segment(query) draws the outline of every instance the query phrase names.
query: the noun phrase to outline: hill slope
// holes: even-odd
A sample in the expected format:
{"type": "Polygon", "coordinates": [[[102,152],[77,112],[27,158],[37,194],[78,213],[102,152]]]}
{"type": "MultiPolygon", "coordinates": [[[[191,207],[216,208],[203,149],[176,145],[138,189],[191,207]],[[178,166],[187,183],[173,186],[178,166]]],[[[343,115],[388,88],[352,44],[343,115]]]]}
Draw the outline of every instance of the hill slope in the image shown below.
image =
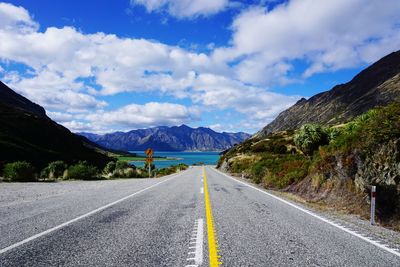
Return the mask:
{"type": "Polygon", "coordinates": [[[90,140],[104,147],[121,150],[144,150],[150,147],[159,151],[219,151],[227,149],[231,147],[235,144],[239,143],[251,136],[245,133],[218,133],[208,128],[201,127],[197,128],[191,128],[185,125],[181,125],[183,126],[165,127],[166,126],[135,130],[128,132],[119,132],[102,135],[98,135],[89,133],[79,133],[90,140]]]}
{"type": "Polygon", "coordinates": [[[63,160],[70,163],[82,160],[86,160],[92,164],[100,167],[105,165],[110,160],[99,147],[83,137],[74,134],[64,127],[56,123],[46,116],[45,109],[13,91],[0,81],[0,166],[5,163],[21,160],[26,160],[41,168],[49,162],[57,160],[63,160]]]}
{"type": "Polygon", "coordinates": [[[400,50],[386,56],[361,72],[348,83],[335,86],[331,90],[315,95],[307,100],[303,98],[294,105],[288,109],[279,114],[277,118],[260,131],[257,135],[261,136],[265,136],[273,132],[295,129],[306,123],[316,123],[332,125],[346,122],[377,106],[384,106],[390,103],[400,101],[400,50]]]}

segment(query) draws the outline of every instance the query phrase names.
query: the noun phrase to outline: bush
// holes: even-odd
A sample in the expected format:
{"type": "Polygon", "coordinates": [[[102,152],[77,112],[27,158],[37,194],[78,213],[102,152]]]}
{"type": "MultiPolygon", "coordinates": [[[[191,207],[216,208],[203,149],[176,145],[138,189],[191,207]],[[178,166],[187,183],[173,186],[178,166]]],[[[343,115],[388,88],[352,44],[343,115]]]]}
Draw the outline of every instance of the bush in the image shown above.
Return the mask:
{"type": "Polygon", "coordinates": [[[50,164],[44,169],[43,169],[40,175],[43,178],[49,178],[51,179],[58,178],[62,177],[65,170],[66,170],[67,166],[63,161],[55,161],[55,162],[48,163],[50,164]]]}
{"type": "Polygon", "coordinates": [[[252,180],[257,184],[261,183],[262,181],[262,179],[265,173],[265,167],[266,167],[264,162],[258,162],[254,164],[251,167],[250,171],[252,176],[252,180]]]}
{"type": "Polygon", "coordinates": [[[4,176],[11,181],[20,182],[27,182],[36,181],[34,167],[29,163],[25,161],[21,161],[23,162],[18,162],[10,163],[6,164],[4,168],[4,176]]]}
{"type": "Polygon", "coordinates": [[[106,174],[110,174],[111,172],[111,178],[138,178],[142,177],[140,173],[139,173],[134,165],[132,165],[125,161],[117,161],[116,163],[114,162],[109,162],[105,168],[104,173],[106,174]]]}
{"type": "Polygon", "coordinates": [[[185,164],[181,163],[177,165],[173,165],[169,167],[165,168],[164,168],[157,170],[157,175],[159,176],[163,176],[172,174],[182,170],[186,170],[189,166],[185,164]]]}
{"type": "Polygon", "coordinates": [[[116,167],[116,163],[113,161],[109,161],[111,162],[108,162],[104,169],[103,173],[107,175],[110,174],[111,174],[115,171],[116,167]]]}
{"type": "Polygon", "coordinates": [[[136,170],[136,169],[132,167],[127,167],[129,168],[117,169],[113,172],[111,177],[114,178],[140,178],[141,176],[136,170]]]}
{"type": "Polygon", "coordinates": [[[88,180],[93,180],[98,178],[98,169],[94,166],[90,165],[89,166],[87,162],[83,161],[71,166],[68,169],[67,179],[88,180]]]}
{"type": "Polygon", "coordinates": [[[367,152],[372,149],[377,145],[381,144],[400,137],[400,103],[396,103],[385,107],[373,109],[351,121],[345,126],[329,145],[328,150],[333,152],[338,150],[346,152],[352,149],[357,148],[367,152]]]}
{"type": "Polygon", "coordinates": [[[117,161],[116,164],[115,168],[116,170],[120,170],[132,167],[127,161],[117,161]]]}
{"type": "Polygon", "coordinates": [[[294,137],[294,141],[296,146],[300,148],[304,153],[310,156],[319,148],[319,146],[325,145],[329,143],[329,138],[326,129],[319,125],[315,124],[305,124],[298,130],[294,137]]]}

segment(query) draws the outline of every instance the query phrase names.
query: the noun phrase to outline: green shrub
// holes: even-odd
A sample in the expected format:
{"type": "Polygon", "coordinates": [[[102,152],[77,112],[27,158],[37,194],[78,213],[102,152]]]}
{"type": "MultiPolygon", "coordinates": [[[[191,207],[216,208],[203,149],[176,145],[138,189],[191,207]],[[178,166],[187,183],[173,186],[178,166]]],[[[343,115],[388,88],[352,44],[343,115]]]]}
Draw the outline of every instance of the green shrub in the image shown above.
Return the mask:
{"type": "Polygon", "coordinates": [[[36,181],[35,174],[35,170],[33,166],[29,163],[25,161],[18,161],[20,162],[9,163],[5,165],[4,170],[4,176],[11,181],[20,182],[27,182],[36,181]]]}
{"type": "Polygon", "coordinates": [[[77,164],[73,165],[68,168],[68,172],[67,179],[88,180],[93,180],[98,178],[98,173],[99,173],[98,169],[94,166],[90,165],[86,162],[82,161],[77,164]]]}
{"type": "Polygon", "coordinates": [[[127,167],[129,168],[120,169],[116,169],[113,173],[111,177],[114,178],[141,178],[142,176],[138,173],[136,169],[132,167],[127,167]]]}
{"type": "Polygon", "coordinates": [[[62,161],[54,161],[56,162],[51,162],[47,167],[42,170],[40,176],[43,178],[49,178],[51,179],[58,178],[62,177],[64,172],[67,168],[67,165],[62,161]]]}
{"type": "Polygon", "coordinates": [[[116,163],[113,161],[109,161],[111,162],[108,162],[104,169],[103,173],[107,175],[110,174],[111,174],[115,171],[116,167],[116,163]]]}
{"type": "Polygon", "coordinates": [[[116,164],[115,169],[118,170],[125,169],[133,166],[131,165],[126,161],[117,161],[116,164]]]}
{"type": "Polygon", "coordinates": [[[175,173],[179,171],[186,170],[189,166],[185,164],[179,163],[181,164],[171,166],[166,168],[159,169],[157,170],[157,174],[158,176],[162,176],[169,175],[175,173]]]}
{"type": "Polygon", "coordinates": [[[278,145],[274,147],[272,151],[273,153],[278,154],[283,154],[287,153],[287,147],[284,145],[278,145]]]}
{"type": "Polygon", "coordinates": [[[136,173],[135,169],[131,168],[128,168],[125,174],[125,178],[134,178],[138,177],[137,172],[136,173]]]}
{"type": "Polygon", "coordinates": [[[336,128],[331,127],[326,129],[326,133],[328,137],[329,142],[333,141],[334,140],[340,135],[341,131],[337,128],[336,128]]]}
{"type": "Polygon", "coordinates": [[[261,183],[265,172],[265,167],[266,167],[264,162],[258,162],[252,165],[251,166],[251,170],[250,168],[252,180],[257,184],[261,183]]]}
{"type": "Polygon", "coordinates": [[[305,124],[297,131],[294,137],[294,141],[295,145],[301,149],[304,153],[310,156],[319,148],[319,146],[325,145],[329,143],[329,138],[326,130],[322,126],[315,124],[305,124]]]}
{"type": "Polygon", "coordinates": [[[388,141],[400,137],[400,103],[396,103],[385,107],[373,109],[351,121],[342,129],[337,137],[329,144],[328,151],[334,152],[338,150],[343,151],[347,151],[354,148],[358,148],[366,152],[373,148],[377,145],[388,141]]]}

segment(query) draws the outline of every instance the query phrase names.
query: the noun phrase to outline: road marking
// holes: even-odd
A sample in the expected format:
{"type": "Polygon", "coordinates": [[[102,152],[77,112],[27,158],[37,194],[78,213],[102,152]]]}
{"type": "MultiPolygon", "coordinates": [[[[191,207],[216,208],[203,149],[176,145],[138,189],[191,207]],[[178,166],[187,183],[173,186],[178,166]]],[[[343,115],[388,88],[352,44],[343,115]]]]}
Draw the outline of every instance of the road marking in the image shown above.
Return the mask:
{"type": "Polygon", "coordinates": [[[191,257],[186,260],[189,261],[194,261],[195,264],[187,265],[185,266],[188,267],[196,267],[200,266],[203,262],[203,236],[204,220],[199,218],[196,222],[195,228],[192,233],[192,237],[191,240],[196,240],[194,241],[190,241],[191,245],[194,244],[194,246],[190,246],[189,249],[194,249],[194,251],[189,251],[188,254],[190,256],[194,254],[194,257],[191,257]]]}
{"type": "Polygon", "coordinates": [[[60,229],[65,227],[73,223],[97,213],[117,204],[143,192],[155,187],[179,176],[183,174],[184,173],[177,173],[179,174],[174,174],[169,178],[152,185],[127,196],[113,202],[98,208],[71,220],[54,227],[32,236],[14,244],[4,248],[0,250],[0,255],[20,246],[31,241],[60,229]]]}
{"type": "Polygon", "coordinates": [[[218,170],[213,168],[214,171],[219,173],[226,177],[249,187],[267,195],[286,204],[307,214],[322,221],[331,225],[341,230],[361,239],[371,244],[392,254],[396,256],[400,257],[400,253],[394,249],[390,248],[389,247],[360,234],[352,230],[348,229],[337,223],[327,219],[310,211],[305,209],[290,202],[272,194],[265,191],[240,180],[234,178],[218,170]]]}
{"type": "Polygon", "coordinates": [[[209,266],[212,267],[217,267],[222,263],[218,261],[220,257],[218,254],[218,243],[216,233],[214,226],[214,222],[212,213],[211,202],[210,202],[208,189],[206,173],[205,167],[203,167],[204,185],[205,207],[206,212],[207,228],[208,241],[209,255],[209,266]]]}
{"type": "Polygon", "coordinates": [[[203,194],[204,192],[204,188],[202,186],[200,189],[200,193],[203,194]]]}

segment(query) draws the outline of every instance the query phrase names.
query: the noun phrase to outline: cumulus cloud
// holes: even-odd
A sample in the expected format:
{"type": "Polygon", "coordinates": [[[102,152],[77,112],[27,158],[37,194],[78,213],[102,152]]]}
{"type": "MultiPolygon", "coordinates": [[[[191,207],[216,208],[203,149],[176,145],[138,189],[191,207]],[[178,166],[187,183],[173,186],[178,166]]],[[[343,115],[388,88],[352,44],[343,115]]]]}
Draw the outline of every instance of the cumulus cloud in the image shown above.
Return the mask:
{"type": "Polygon", "coordinates": [[[197,109],[178,104],[168,103],[151,102],[143,105],[131,104],[112,111],[102,111],[94,114],[90,114],[85,117],[85,120],[90,121],[93,125],[112,127],[122,129],[131,129],[145,127],[151,127],[163,125],[166,126],[179,125],[183,123],[190,123],[199,119],[199,113],[197,109]]]}
{"type": "Polygon", "coordinates": [[[107,132],[111,129],[108,128],[106,131],[104,128],[99,128],[95,126],[88,122],[77,121],[75,120],[70,120],[72,121],[61,122],[62,125],[67,128],[73,132],[77,133],[82,132],[101,133],[107,132]]]}
{"type": "MultiPolygon", "coordinates": [[[[116,110],[104,111],[107,106],[106,97],[124,92],[146,92],[188,99],[203,109],[233,109],[245,115],[247,124],[264,126],[280,112],[295,102],[300,96],[289,96],[268,90],[270,86],[294,83],[318,73],[370,63],[387,53],[398,49],[400,42],[400,1],[388,0],[383,4],[377,0],[370,0],[367,5],[361,0],[293,0],[270,9],[254,7],[245,10],[235,18],[232,24],[232,41],[225,47],[210,46],[208,53],[191,52],[177,46],[168,45],[152,40],[119,37],[112,34],[99,33],[87,34],[72,27],[50,27],[39,32],[39,25],[26,9],[9,4],[0,3],[0,57],[3,62],[16,62],[26,65],[26,71],[7,71],[7,66],[0,67],[0,75],[11,87],[49,110],[54,118],[72,129],[91,128],[101,132],[110,125],[114,128],[142,127],[163,124],[168,125],[186,123],[199,119],[200,115],[192,108],[166,103],[151,103],[143,105],[131,105],[116,110]],[[152,105],[157,111],[174,109],[178,112],[163,113],[158,121],[147,108],[152,105]],[[300,61],[306,66],[304,71],[296,76],[294,63],[300,61]],[[137,115],[122,116],[131,111],[137,115]],[[72,116],[62,116],[58,113],[68,113],[72,116]]],[[[227,1],[176,1],[162,0],[143,1],[135,0],[134,4],[145,5],[148,11],[165,10],[180,18],[215,13],[229,5],[227,1]]]]}
{"type": "Polygon", "coordinates": [[[193,86],[192,98],[195,103],[200,103],[205,106],[210,106],[215,108],[224,109],[233,108],[239,112],[247,115],[249,119],[268,122],[278,115],[279,112],[289,107],[297,101],[300,96],[288,96],[281,94],[267,91],[257,87],[246,85],[239,81],[232,80],[225,77],[211,74],[201,74],[196,79],[193,86]]]}
{"type": "Polygon", "coordinates": [[[14,72],[6,74],[3,79],[9,87],[15,90],[33,101],[41,104],[47,109],[63,110],[69,112],[79,112],[100,108],[107,106],[107,102],[98,100],[93,96],[79,91],[83,88],[87,87],[81,82],[75,82],[68,79],[61,75],[44,69],[35,76],[24,78],[14,72]]]}
{"type": "MultiPolygon", "coordinates": [[[[7,73],[3,78],[14,89],[53,112],[52,114],[57,120],[74,129],[86,127],[94,127],[95,123],[85,124],[73,116],[68,124],[64,117],[56,116],[61,111],[74,113],[91,112],[100,116],[103,122],[115,114],[122,118],[120,112],[127,112],[128,107],[113,113],[100,111],[108,104],[95,98],[98,94],[112,95],[124,92],[154,92],[166,94],[179,98],[190,98],[195,103],[216,109],[234,108],[243,113],[250,113],[254,118],[259,117],[257,108],[267,109],[266,116],[273,117],[277,109],[281,109],[293,102],[292,97],[287,98],[283,95],[268,92],[259,88],[246,86],[240,81],[227,77],[235,74],[224,61],[219,61],[203,53],[193,53],[177,47],[142,39],[120,38],[114,35],[101,33],[84,34],[71,27],[56,28],[50,27],[43,31],[18,32],[0,27],[0,38],[5,41],[0,44],[0,58],[22,63],[30,68],[29,75],[21,75],[17,73],[7,73]],[[89,79],[93,81],[97,90],[82,80],[89,79]],[[282,101],[277,106],[277,100],[282,101]]],[[[142,127],[146,125],[167,124],[165,125],[178,124],[194,120],[192,112],[183,112],[179,113],[170,113],[175,117],[153,120],[147,115],[139,117],[127,116],[121,122],[113,121],[113,125],[123,127],[142,127]]],[[[148,109],[133,105],[130,109],[137,108],[133,113],[148,112],[148,109]]]]}
{"type": "Polygon", "coordinates": [[[28,11],[22,7],[18,7],[8,3],[0,3],[0,23],[1,27],[9,30],[13,30],[23,32],[28,32],[37,30],[39,26],[33,19],[30,15],[28,11]]]}
{"type": "Polygon", "coordinates": [[[161,11],[166,11],[172,16],[179,18],[187,18],[201,16],[201,15],[205,16],[217,13],[224,9],[228,6],[228,0],[130,0],[131,5],[141,5],[145,7],[148,12],[161,11]]]}
{"type": "Polygon", "coordinates": [[[303,60],[310,65],[304,72],[302,76],[306,78],[316,73],[357,66],[363,63],[371,63],[388,53],[398,49],[400,34],[400,2],[396,0],[388,0],[384,2],[377,0],[372,0],[367,3],[362,0],[332,0],[328,1],[308,0],[293,0],[278,6],[271,10],[260,7],[252,8],[240,14],[234,21],[232,26],[233,34],[231,47],[217,49],[214,53],[216,57],[230,61],[242,58],[236,69],[239,76],[243,81],[259,84],[268,84],[276,75],[282,79],[291,68],[293,60],[303,60]],[[254,67],[254,72],[248,73],[249,67],[254,67]],[[267,73],[265,79],[263,79],[262,73],[267,73]]]}

